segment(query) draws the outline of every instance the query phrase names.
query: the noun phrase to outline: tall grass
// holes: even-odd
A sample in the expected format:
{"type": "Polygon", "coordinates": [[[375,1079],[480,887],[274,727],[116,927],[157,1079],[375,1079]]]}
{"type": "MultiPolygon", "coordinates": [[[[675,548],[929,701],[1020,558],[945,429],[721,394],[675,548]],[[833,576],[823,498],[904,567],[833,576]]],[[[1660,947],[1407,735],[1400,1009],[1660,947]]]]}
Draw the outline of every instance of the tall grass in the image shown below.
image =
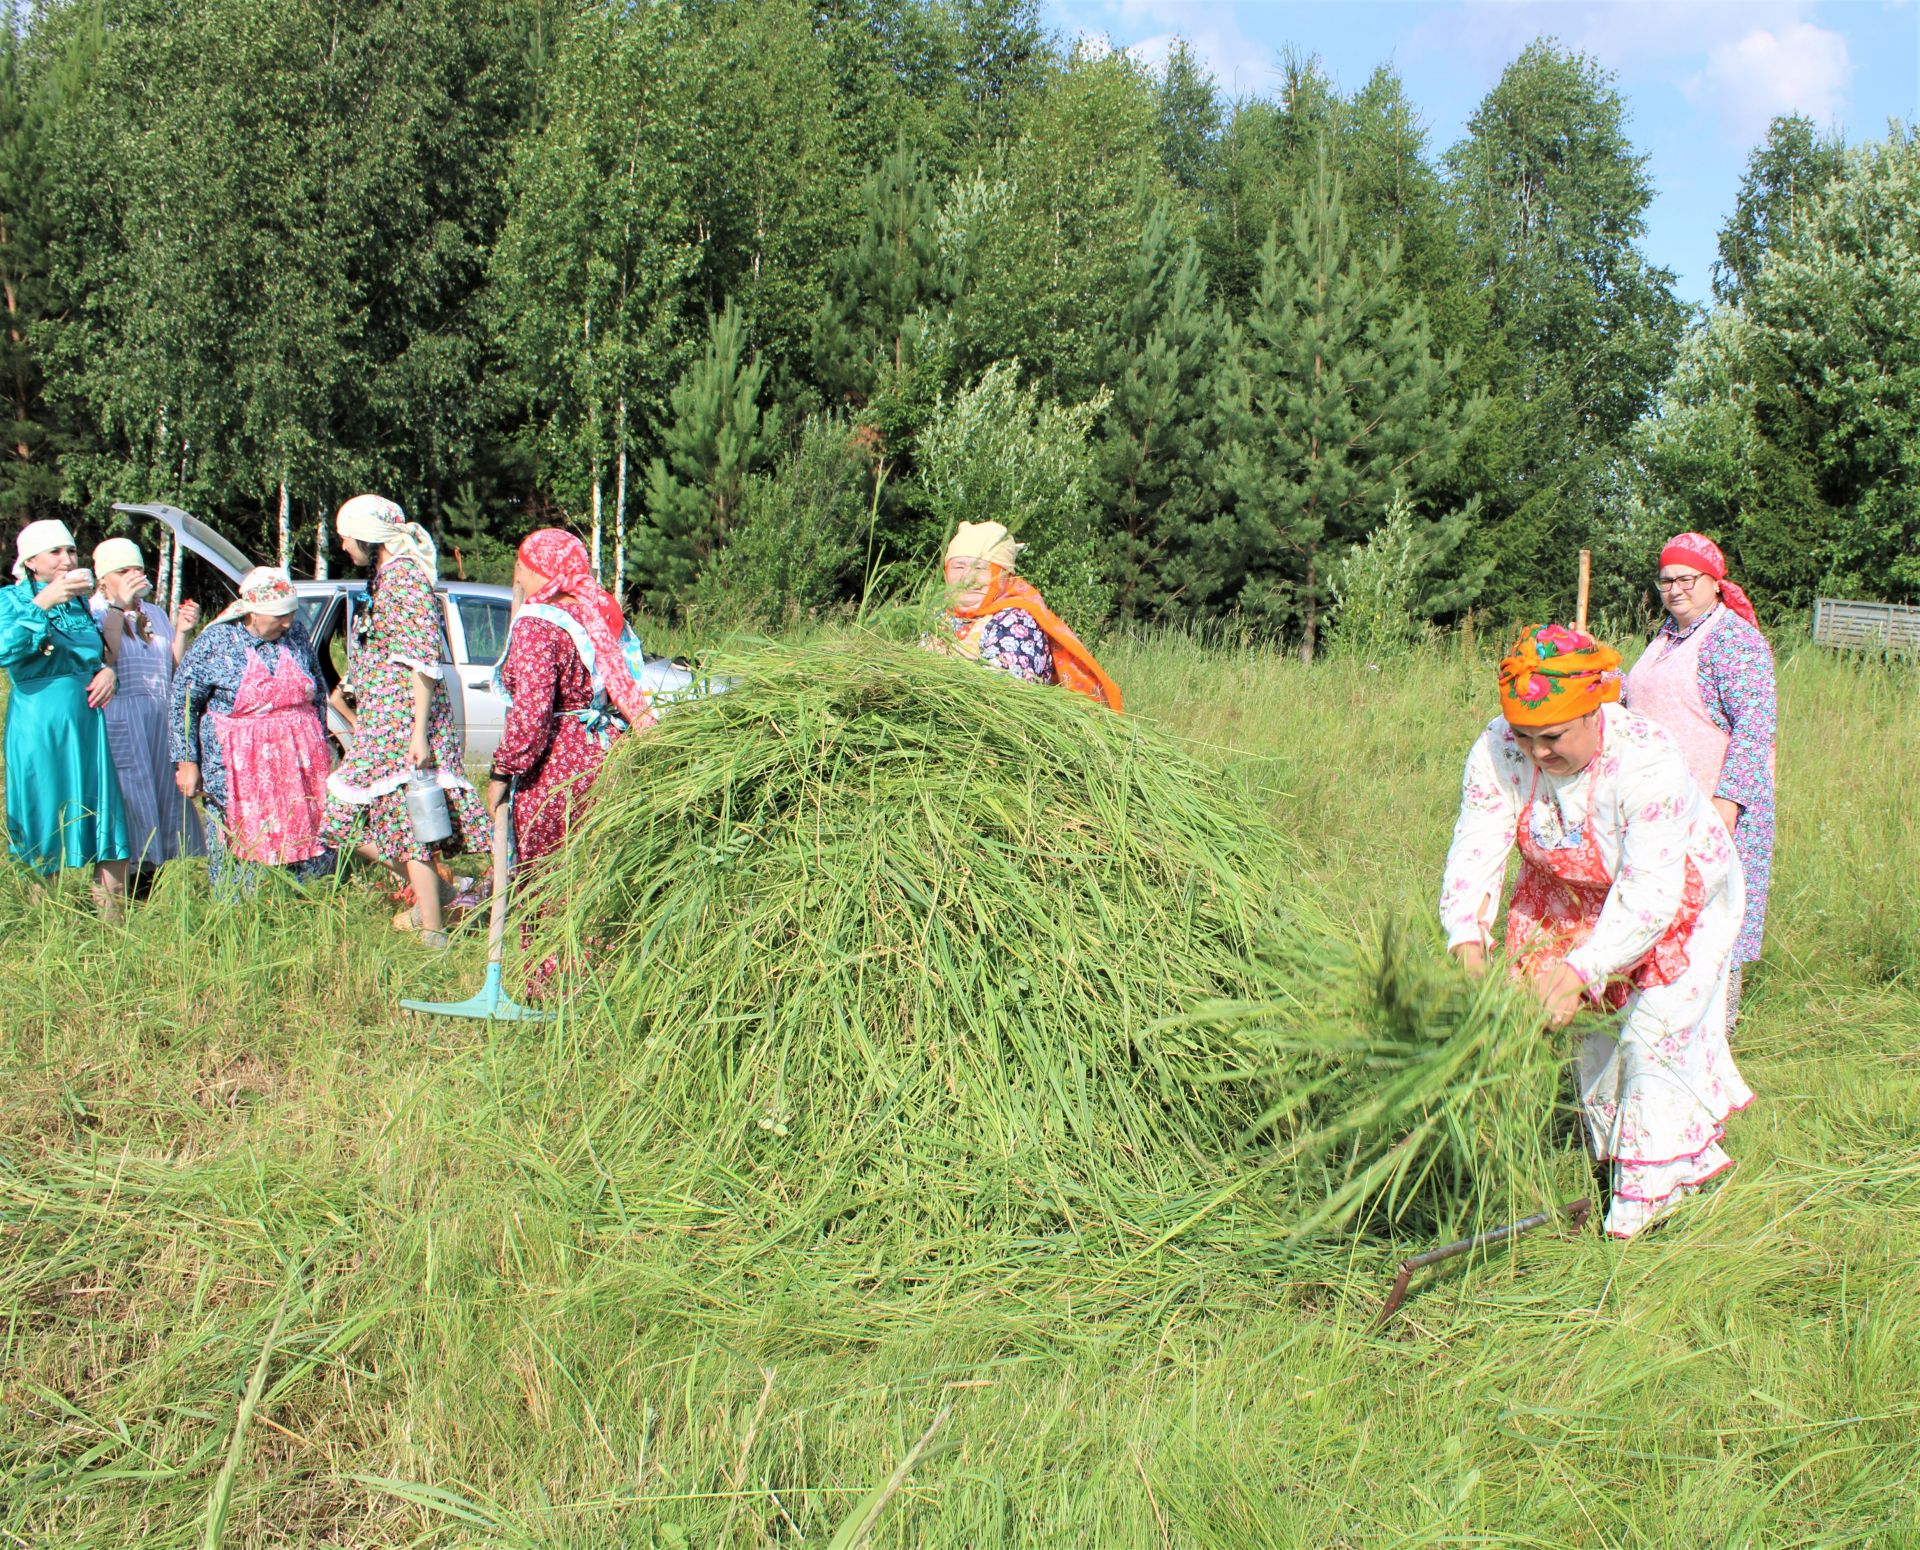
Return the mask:
{"type": "MultiPolygon", "coordinates": [[[[1738,1171],[1656,1233],[1629,1244],[1551,1234],[1425,1287],[1385,1335],[1365,1332],[1400,1245],[1369,1233],[1288,1263],[1176,1237],[1150,1257],[1061,1253],[1046,1274],[1014,1234],[978,1260],[890,1254],[883,1208],[927,1226],[965,1203],[915,1200],[951,1179],[872,1179],[874,1230],[829,1252],[782,1231],[826,1182],[780,1157],[756,1091],[698,1173],[682,1166],[704,1114],[666,1108],[691,1078],[645,1066],[597,1017],[493,1028],[396,1020],[395,998],[466,988],[479,944],[439,960],[395,941],[373,890],[221,910],[181,871],[120,931],[94,925],[77,880],[41,900],[0,884],[0,930],[12,969],[0,1066],[0,1542],[69,1546],[203,1545],[217,1504],[222,1545],[826,1545],[842,1528],[877,1545],[1920,1545],[1920,1126],[1920,994],[1911,928],[1920,716],[1911,675],[1804,654],[1783,663],[1782,832],[1768,960],[1755,971],[1736,1049],[1761,1101],[1732,1128],[1738,1171]]],[[[1105,654],[1139,716],[1227,769],[1247,813],[1290,839],[1284,872],[1355,952],[1342,1015],[1388,1028],[1396,991],[1364,982],[1383,920],[1427,911],[1467,741],[1490,712],[1482,671],[1445,654],[1376,672],[1163,641],[1105,654]]],[[[1315,1155],[1340,1186],[1383,1117],[1351,1113],[1360,1147],[1315,1155]]]]}

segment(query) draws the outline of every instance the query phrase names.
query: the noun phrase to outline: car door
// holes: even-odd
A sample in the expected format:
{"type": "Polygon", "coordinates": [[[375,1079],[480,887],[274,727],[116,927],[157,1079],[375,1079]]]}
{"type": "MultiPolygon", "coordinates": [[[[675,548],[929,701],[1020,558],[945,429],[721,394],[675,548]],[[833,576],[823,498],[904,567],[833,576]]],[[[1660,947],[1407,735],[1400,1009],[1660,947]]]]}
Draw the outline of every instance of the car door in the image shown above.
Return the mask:
{"type": "Polygon", "coordinates": [[[449,623],[458,633],[456,674],[461,681],[467,716],[467,758],[474,763],[491,759],[504,733],[505,706],[493,686],[493,671],[505,648],[511,617],[510,600],[495,596],[454,591],[449,593],[449,623]]]}

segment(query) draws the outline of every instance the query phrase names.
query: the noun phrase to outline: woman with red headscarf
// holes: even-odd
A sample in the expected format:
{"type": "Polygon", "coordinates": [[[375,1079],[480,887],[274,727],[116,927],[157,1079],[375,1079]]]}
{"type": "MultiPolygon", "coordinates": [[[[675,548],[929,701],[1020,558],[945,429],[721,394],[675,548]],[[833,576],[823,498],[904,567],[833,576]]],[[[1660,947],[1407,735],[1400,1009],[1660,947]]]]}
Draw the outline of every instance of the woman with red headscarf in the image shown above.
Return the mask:
{"type": "Polygon", "coordinates": [[[1758,629],[1753,608],[1741,588],[1727,578],[1725,555],[1708,537],[1691,531],[1673,538],[1661,551],[1657,583],[1669,616],[1625,680],[1624,704],[1665,727],[1677,739],[1693,776],[1733,836],[1743,869],[1747,897],[1729,998],[1729,1028],[1738,1014],[1742,967],[1760,956],[1774,839],[1776,700],[1774,665],[1769,646],[1758,629]]]}
{"type": "Polygon", "coordinates": [[[1446,866],[1440,912],[1452,951],[1474,972],[1485,968],[1508,862],[1516,848],[1522,858],[1502,940],[1512,974],[1535,989],[1550,1024],[1566,1024],[1584,1001],[1622,1013],[1618,1034],[1592,1033],[1581,1046],[1577,1074],[1590,1150],[1610,1167],[1609,1233],[1628,1238],[1732,1163],[1722,1146],[1726,1118],[1753,1098],[1727,1048],[1725,1003],[1742,911],[1741,875],[1731,840],[1665,729],[1620,705],[1619,656],[1581,631],[1551,624],[1527,631],[1499,666],[1500,712],[1476,741],[1465,764],[1460,811],[1446,866]]]}
{"type": "Polygon", "coordinates": [[[629,730],[651,726],[655,718],[645,692],[633,679],[620,642],[626,624],[618,603],[595,580],[586,545],[565,531],[548,528],[531,533],[518,549],[514,580],[516,608],[497,676],[508,705],[502,740],[492,761],[489,806],[496,808],[511,795],[518,876],[524,880],[560,849],[572,827],[582,818],[612,742],[629,730]]]}

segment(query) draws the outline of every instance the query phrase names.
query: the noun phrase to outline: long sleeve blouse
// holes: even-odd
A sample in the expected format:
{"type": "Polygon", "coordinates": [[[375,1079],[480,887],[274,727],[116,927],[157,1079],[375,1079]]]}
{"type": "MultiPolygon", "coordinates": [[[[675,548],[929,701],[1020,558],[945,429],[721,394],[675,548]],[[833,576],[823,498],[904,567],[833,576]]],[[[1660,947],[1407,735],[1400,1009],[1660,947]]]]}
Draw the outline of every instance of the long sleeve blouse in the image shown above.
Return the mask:
{"type": "Polygon", "coordinates": [[[1519,748],[1503,717],[1492,721],[1470,750],[1463,774],[1461,805],[1442,886],[1441,917],[1450,945],[1476,941],[1490,945],[1507,863],[1517,844],[1518,826],[1526,812],[1536,842],[1549,849],[1570,841],[1579,825],[1587,826],[1614,882],[1591,935],[1566,956],[1566,963],[1590,983],[1603,982],[1634,967],[1669,928],[1681,910],[1689,859],[1699,871],[1706,891],[1706,909],[1741,909],[1741,877],[1729,835],[1692,778],[1671,735],[1645,718],[1611,704],[1602,707],[1602,747],[1587,769],[1569,777],[1538,771],[1519,748]]]}

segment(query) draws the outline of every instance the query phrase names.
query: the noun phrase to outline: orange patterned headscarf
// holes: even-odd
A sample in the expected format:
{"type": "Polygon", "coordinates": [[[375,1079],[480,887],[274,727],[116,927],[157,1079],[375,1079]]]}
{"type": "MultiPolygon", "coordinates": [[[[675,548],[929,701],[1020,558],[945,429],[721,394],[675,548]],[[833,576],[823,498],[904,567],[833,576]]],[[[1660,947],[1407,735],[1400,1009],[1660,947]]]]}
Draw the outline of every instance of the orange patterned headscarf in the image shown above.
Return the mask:
{"type": "Polygon", "coordinates": [[[1511,725],[1531,728],[1555,726],[1574,721],[1608,702],[1619,701],[1621,690],[1620,655],[1585,633],[1564,625],[1533,626],[1526,630],[1500,664],[1498,671],[1502,714],[1511,725]]]}

